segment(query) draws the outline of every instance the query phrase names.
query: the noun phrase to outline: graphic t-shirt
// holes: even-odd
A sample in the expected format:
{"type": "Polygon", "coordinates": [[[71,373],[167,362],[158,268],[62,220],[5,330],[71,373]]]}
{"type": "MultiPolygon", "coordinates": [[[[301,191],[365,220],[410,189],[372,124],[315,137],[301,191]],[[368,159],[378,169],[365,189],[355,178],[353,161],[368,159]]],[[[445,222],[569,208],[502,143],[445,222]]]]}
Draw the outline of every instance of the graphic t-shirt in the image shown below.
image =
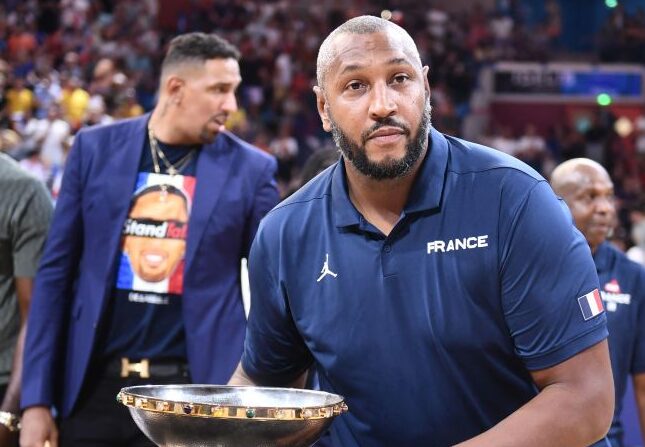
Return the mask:
{"type": "Polygon", "coordinates": [[[171,164],[179,164],[186,155],[193,151],[193,157],[178,176],[166,174],[163,163],[159,161],[163,173],[155,173],[149,143],[146,142],[127,218],[123,225],[121,248],[107,323],[103,353],[103,357],[124,356],[132,359],[149,358],[169,358],[180,359],[186,357],[185,336],[182,315],[182,304],[184,265],[188,227],[196,183],[195,172],[198,152],[194,146],[171,146],[160,143],[161,148],[171,164]]]}

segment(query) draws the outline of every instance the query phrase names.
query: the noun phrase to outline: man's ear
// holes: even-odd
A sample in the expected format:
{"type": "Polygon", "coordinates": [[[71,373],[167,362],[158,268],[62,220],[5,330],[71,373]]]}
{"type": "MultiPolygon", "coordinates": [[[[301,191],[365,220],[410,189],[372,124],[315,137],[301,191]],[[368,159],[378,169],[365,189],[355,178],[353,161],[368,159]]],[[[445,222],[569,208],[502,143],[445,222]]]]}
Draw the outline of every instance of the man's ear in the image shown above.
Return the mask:
{"type": "Polygon", "coordinates": [[[429,84],[428,75],[429,70],[429,66],[424,66],[422,69],[422,70],[424,77],[424,87],[427,93],[428,97],[430,97],[431,91],[429,84]]]}
{"type": "Polygon", "coordinates": [[[317,109],[322,122],[323,129],[328,132],[332,131],[331,130],[331,124],[328,113],[328,107],[324,93],[321,87],[317,86],[314,86],[313,89],[316,95],[317,109]]]}
{"type": "Polygon", "coordinates": [[[171,104],[178,105],[180,104],[183,98],[184,91],[185,85],[185,81],[181,78],[174,75],[169,75],[163,82],[163,87],[171,104]]]}

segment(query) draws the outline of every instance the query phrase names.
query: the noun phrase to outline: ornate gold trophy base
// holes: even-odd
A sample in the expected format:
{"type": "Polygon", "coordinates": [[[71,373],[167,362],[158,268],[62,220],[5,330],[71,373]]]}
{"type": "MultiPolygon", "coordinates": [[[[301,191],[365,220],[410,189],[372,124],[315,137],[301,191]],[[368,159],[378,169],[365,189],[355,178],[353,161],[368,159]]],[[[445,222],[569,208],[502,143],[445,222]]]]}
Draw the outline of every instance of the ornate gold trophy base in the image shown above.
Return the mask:
{"type": "Polygon", "coordinates": [[[128,407],[135,422],[145,435],[161,447],[310,447],[330,425],[334,417],[347,411],[343,396],[317,391],[283,388],[198,385],[148,385],[123,388],[117,396],[117,401],[128,407]]]}

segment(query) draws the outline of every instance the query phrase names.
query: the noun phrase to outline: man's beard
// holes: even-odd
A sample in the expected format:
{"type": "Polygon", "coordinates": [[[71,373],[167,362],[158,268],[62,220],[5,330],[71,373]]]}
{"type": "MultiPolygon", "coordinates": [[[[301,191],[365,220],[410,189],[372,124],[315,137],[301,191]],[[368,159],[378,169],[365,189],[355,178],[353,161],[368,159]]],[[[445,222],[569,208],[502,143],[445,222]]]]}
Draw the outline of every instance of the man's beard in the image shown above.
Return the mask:
{"type": "Polygon", "coordinates": [[[410,138],[411,131],[408,127],[391,117],[382,118],[361,135],[361,145],[357,144],[346,135],[340,128],[328,111],[328,117],[330,121],[332,137],[336,145],[341,151],[344,157],[351,162],[360,173],[375,180],[382,180],[400,178],[408,175],[423,153],[428,141],[428,130],[431,124],[431,107],[428,95],[426,97],[426,102],[419,126],[414,138],[410,138]],[[395,127],[402,130],[407,140],[405,154],[401,159],[389,159],[379,162],[373,162],[368,158],[365,145],[370,135],[379,129],[386,126],[395,127]]]}
{"type": "Polygon", "coordinates": [[[201,129],[199,134],[200,144],[212,144],[219,133],[220,132],[212,132],[207,128],[212,121],[219,125],[224,125],[229,115],[223,113],[219,113],[210,118],[211,119],[204,124],[201,129]]]}

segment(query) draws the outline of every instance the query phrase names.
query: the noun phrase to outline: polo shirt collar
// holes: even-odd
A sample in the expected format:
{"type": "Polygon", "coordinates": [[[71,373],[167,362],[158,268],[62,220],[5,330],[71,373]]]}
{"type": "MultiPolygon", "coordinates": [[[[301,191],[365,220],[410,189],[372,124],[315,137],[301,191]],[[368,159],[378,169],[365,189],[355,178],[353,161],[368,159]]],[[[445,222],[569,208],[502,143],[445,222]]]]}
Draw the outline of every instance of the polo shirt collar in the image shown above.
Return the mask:
{"type": "Polygon", "coordinates": [[[414,212],[425,211],[440,207],[442,199],[449,153],[448,142],[443,134],[442,134],[431,126],[429,140],[429,151],[416,178],[411,190],[410,196],[404,210],[408,214],[414,212]]]}
{"type": "MultiPolygon", "coordinates": [[[[441,203],[448,160],[448,143],[445,137],[431,126],[429,138],[429,149],[413,184],[408,201],[404,209],[405,214],[433,209],[439,207],[441,203]]],[[[335,225],[341,227],[360,225],[360,215],[350,200],[348,190],[344,163],[342,158],[334,170],[331,184],[332,202],[335,225]]]]}
{"type": "Polygon", "coordinates": [[[596,266],[598,274],[599,273],[607,271],[611,268],[611,250],[607,242],[603,242],[597,247],[596,251],[593,256],[596,266]]]}

